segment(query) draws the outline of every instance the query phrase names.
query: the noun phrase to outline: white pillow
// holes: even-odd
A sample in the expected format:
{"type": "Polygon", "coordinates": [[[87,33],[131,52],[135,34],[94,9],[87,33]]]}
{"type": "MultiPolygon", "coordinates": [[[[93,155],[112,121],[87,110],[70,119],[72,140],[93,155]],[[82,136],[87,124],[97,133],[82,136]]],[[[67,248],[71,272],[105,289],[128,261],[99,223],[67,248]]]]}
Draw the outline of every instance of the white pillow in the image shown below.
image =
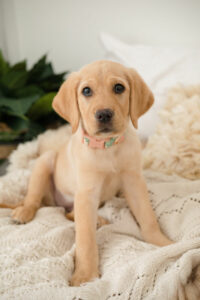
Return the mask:
{"type": "Polygon", "coordinates": [[[186,48],[168,47],[163,47],[140,45],[129,45],[105,33],[100,33],[100,39],[106,51],[106,58],[112,60],[122,63],[128,67],[132,67],[136,69],[144,79],[154,93],[155,98],[155,102],[150,111],[139,119],[139,127],[138,132],[141,138],[145,138],[154,133],[157,121],[158,121],[158,112],[164,105],[168,91],[173,86],[178,84],[187,85],[196,84],[200,82],[200,51],[186,48]]]}

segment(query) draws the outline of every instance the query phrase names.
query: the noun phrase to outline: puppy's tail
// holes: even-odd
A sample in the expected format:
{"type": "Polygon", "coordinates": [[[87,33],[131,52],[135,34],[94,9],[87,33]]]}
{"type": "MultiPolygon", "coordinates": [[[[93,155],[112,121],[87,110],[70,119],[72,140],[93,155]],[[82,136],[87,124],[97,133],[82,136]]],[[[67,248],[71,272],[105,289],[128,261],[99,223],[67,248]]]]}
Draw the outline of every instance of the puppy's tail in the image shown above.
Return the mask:
{"type": "Polygon", "coordinates": [[[23,201],[20,202],[16,204],[8,204],[0,203],[0,208],[7,208],[14,209],[22,205],[23,205],[23,201]]]}

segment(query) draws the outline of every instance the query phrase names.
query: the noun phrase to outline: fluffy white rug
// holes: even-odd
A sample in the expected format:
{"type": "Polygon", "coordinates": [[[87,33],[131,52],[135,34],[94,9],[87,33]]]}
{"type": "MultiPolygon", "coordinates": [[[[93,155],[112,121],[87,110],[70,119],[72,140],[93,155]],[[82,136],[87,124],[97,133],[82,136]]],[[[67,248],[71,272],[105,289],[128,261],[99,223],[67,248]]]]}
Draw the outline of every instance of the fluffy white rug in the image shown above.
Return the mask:
{"type": "MultiPolygon", "coordinates": [[[[74,223],[66,219],[63,208],[55,207],[44,207],[39,210],[34,220],[26,225],[16,225],[11,222],[9,209],[0,209],[0,299],[41,300],[79,300],[120,300],[159,299],[166,300],[185,299],[196,300],[200,298],[200,181],[191,181],[175,176],[166,176],[159,173],[146,171],[145,174],[149,190],[150,198],[163,231],[177,243],[161,248],[146,243],[142,241],[139,228],[126,205],[124,199],[116,198],[112,199],[100,210],[100,214],[108,219],[112,223],[101,228],[97,231],[97,238],[99,249],[101,278],[80,287],[69,287],[68,283],[74,268],[74,254],[75,250],[74,239],[74,223]]],[[[12,203],[21,200],[26,192],[28,179],[30,175],[30,170],[37,155],[37,140],[20,146],[11,156],[11,164],[8,175],[0,178],[0,201],[12,203]]]]}
{"type": "Polygon", "coordinates": [[[157,128],[156,133],[150,137],[147,145],[144,151],[144,167],[148,168],[168,174],[177,174],[186,178],[195,179],[200,178],[200,85],[198,86],[182,87],[182,85],[171,90],[164,109],[160,113],[161,121],[157,128]]]}

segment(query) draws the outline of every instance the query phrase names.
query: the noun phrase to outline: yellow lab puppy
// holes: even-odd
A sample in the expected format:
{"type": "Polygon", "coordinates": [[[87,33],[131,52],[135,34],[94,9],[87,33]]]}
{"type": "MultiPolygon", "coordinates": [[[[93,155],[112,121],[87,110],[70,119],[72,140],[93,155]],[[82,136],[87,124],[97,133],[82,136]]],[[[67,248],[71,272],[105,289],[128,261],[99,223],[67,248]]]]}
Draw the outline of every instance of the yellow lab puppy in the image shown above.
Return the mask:
{"type": "Polygon", "coordinates": [[[131,211],[139,223],[144,240],[160,246],[168,245],[172,242],[161,232],[149,200],[147,189],[142,173],[141,156],[141,150],[140,143],[136,135],[137,119],[150,108],[154,101],[152,93],[136,71],[125,67],[120,64],[109,61],[98,61],[82,68],[79,72],[73,73],[61,87],[53,102],[54,110],[71,124],[73,134],[63,142],[60,148],[61,141],[48,147],[41,142],[41,155],[37,160],[30,179],[27,195],[23,204],[15,209],[12,216],[14,220],[20,223],[25,223],[31,220],[40,206],[43,198],[48,196],[49,202],[53,200],[67,208],[72,207],[74,198],[74,210],[76,234],[76,245],[75,270],[71,280],[71,285],[79,285],[99,276],[98,267],[98,248],[96,242],[97,209],[100,205],[122,191],[131,211]]]}

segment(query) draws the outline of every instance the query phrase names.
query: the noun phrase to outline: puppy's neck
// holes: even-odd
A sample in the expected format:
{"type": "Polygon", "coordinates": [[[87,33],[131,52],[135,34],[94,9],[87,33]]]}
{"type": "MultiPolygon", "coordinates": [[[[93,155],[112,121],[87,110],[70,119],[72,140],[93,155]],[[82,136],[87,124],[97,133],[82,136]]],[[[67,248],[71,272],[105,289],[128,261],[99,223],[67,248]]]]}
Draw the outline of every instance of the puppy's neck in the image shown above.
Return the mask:
{"type": "Polygon", "coordinates": [[[123,135],[119,136],[98,139],[94,137],[88,135],[86,131],[83,128],[81,129],[82,133],[82,143],[86,145],[91,148],[96,149],[105,149],[109,148],[114,145],[120,143],[121,143],[124,141],[124,137],[123,135]]]}

